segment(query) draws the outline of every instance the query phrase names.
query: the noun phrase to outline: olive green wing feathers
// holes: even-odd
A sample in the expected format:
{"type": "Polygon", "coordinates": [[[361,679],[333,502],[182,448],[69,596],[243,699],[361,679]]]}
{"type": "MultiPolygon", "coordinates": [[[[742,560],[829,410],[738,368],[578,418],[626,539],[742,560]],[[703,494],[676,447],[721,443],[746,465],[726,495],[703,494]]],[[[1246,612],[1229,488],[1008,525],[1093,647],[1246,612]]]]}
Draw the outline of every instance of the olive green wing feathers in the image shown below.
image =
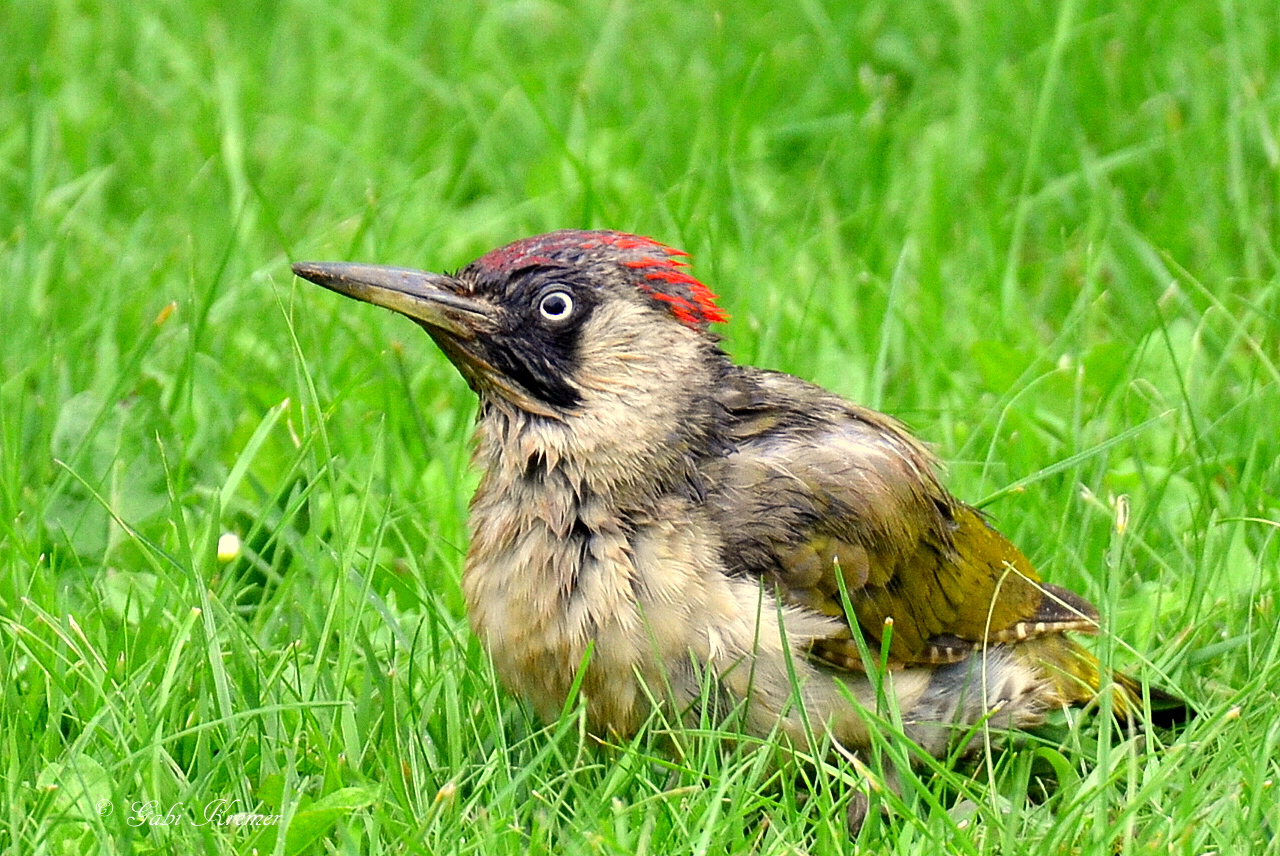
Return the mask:
{"type": "MultiPolygon", "coordinates": [[[[985,644],[1022,640],[1069,630],[1095,630],[1097,612],[1082,597],[1042,582],[1025,557],[974,509],[954,499],[936,479],[934,457],[897,422],[884,415],[852,405],[818,388],[785,374],[745,371],[737,383],[725,385],[726,433],[737,450],[717,463],[717,507],[725,517],[725,563],[773,581],[784,602],[848,618],[871,644],[882,647],[888,636],[888,660],[896,665],[955,662],[985,644]]],[[[813,655],[840,668],[862,669],[862,659],[851,637],[822,640],[813,645],[813,655]]]]}

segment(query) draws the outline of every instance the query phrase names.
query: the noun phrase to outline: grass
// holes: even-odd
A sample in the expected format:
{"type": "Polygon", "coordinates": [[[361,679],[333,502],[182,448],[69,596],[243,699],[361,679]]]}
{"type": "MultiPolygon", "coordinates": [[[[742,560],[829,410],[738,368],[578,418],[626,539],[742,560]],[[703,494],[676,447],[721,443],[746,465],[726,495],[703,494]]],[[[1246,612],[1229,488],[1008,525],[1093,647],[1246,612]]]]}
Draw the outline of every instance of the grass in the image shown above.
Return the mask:
{"type": "MultiPolygon", "coordinates": [[[[725,345],[739,360],[787,370],[904,417],[948,459],[953,490],[985,507],[1051,580],[1086,593],[1106,615],[1101,657],[1194,699],[1203,713],[1181,734],[1122,740],[1096,718],[965,768],[903,772],[902,798],[882,794],[858,843],[872,852],[1277,853],[1276,824],[1280,450],[1280,6],[1256,1],[858,4],[490,3],[82,3],[9,0],[0,20],[0,636],[0,845],[12,853],[778,853],[846,851],[842,807],[861,774],[846,764],[775,773],[762,754],[692,731],[674,755],[660,722],[623,746],[594,747],[573,711],[545,728],[501,690],[463,619],[458,584],[465,533],[471,393],[427,339],[406,322],[292,280],[288,261],[316,257],[450,268],[515,237],[560,226],[611,227],[649,233],[688,250],[731,314],[725,345]],[[259,827],[204,822],[223,810],[281,817],[259,827]],[[224,533],[242,539],[238,557],[218,557],[224,533]]],[[[907,748],[889,740],[877,763],[901,764],[907,748]]]]}

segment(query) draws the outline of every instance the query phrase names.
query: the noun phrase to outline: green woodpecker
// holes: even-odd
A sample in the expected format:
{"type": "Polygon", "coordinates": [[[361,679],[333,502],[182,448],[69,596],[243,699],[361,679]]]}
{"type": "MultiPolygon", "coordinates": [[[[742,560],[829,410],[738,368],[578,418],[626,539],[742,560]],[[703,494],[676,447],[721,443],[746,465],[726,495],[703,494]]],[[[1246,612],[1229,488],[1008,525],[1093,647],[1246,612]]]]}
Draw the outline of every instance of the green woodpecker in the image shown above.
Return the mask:
{"type": "MultiPolygon", "coordinates": [[[[801,744],[816,732],[854,750],[868,745],[876,693],[854,633],[866,641],[872,662],[888,663],[886,690],[892,694],[909,736],[934,755],[946,753],[951,736],[988,717],[1005,728],[1033,725],[1050,709],[1091,701],[1101,689],[1098,661],[1067,634],[1096,631],[1098,614],[1085,598],[1041,581],[1025,557],[974,509],[952,496],[937,479],[934,456],[896,421],[790,375],[733,364],[707,327],[726,319],[708,288],[688,274],[682,253],[648,238],[609,231],[564,231],[528,238],[490,252],[452,275],[360,264],[298,263],[295,274],[347,296],[394,310],[421,324],[480,397],[475,460],[484,473],[470,510],[471,539],[462,580],[470,621],[505,684],[546,719],[557,718],[578,678],[590,726],[597,734],[632,734],[658,703],[684,715],[738,710],[748,731],[765,736],[777,728],[801,744]]],[[[1112,709],[1125,719],[1141,711],[1141,693],[1134,681],[1119,675],[1110,685],[1112,709]]]]}

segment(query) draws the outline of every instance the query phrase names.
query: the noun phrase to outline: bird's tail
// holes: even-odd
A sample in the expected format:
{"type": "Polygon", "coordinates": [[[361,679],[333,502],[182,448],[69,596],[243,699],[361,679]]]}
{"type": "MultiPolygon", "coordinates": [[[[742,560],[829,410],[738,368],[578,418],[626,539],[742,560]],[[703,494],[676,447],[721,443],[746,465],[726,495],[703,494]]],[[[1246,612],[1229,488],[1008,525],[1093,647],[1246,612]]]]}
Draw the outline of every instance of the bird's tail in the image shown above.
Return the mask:
{"type": "Polygon", "coordinates": [[[1104,695],[1108,695],[1113,715],[1125,724],[1141,722],[1148,718],[1156,726],[1169,727],[1185,722],[1195,713],[1187,701],[1173,694],[1151,686],[1144,688],[1140,682],[1126,674],[1114,671],[1104,679],[1097,658],[1075,640],[1063,634],[1052,634],[1012,646],[1021,659],[1040,671],[1050,688],[1052,701],[1061,706],[1082,705],[1101,700],[1104,695]]]}

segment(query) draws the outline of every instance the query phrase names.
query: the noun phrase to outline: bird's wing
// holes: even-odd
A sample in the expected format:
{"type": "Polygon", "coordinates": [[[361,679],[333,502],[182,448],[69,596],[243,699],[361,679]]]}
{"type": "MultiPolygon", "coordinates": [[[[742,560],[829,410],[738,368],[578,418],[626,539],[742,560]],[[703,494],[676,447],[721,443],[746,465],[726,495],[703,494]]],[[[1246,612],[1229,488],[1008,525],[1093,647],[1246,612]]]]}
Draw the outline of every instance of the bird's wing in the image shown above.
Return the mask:
{"type": "MultiPolygon", "coordinates": [[[[872,645],[881,645],[890,623],[889,659],[896,664],[953,662],[985,644],[1024,639],[1065,630],[1092,630],[1097,612],[1082,597],[1042,582],[1025,557],[975,510],[951,496],[936,478],[932,455],[891,418],[851,404],[789,375],[743,368],[723,385],[724,433],[737,450],[716,462],[714,509],[723,516],[727,566],[773,580],[784,601],[831,615],[846,614],[872,645]]],[[[861,656],[851,638],[835,638],[815,644],[814,655],[844,668],[862,668],[861,656]]]]}

